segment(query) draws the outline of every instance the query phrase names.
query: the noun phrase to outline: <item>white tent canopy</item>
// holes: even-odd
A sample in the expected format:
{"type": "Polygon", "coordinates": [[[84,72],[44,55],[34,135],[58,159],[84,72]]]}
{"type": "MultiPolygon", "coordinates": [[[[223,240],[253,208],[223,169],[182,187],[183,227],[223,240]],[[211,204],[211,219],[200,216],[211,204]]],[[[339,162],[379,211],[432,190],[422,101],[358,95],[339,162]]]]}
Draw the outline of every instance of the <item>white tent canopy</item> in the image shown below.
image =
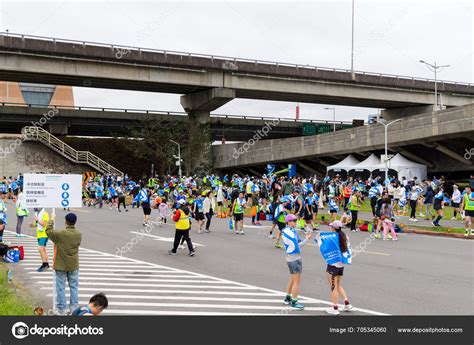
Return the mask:
{"type": "Polygon", "coordinates": [[[356,158],[351,155],[348,155],[348,156],[338,163],[335,164],[326,168],[328,172],[329,171],[332,170],[336,172],[343,170],[349,171],[353,166],[358,164],[360,163],[356,158]]]}
{"type": "MultiPolygon", "coordinates": [[[[397,170],[399,179],[404,176],[409,180],[416,176],[419,181],[423,180],[427,178],[427,168],[425,165],[413,162],[409,160],[403,156],[398,152],[392,159],[388,161],[388,165],[389,169],[397,170]]],[[[382,164],[383,168],[384,170],[384,164],[382,164]]]]}
{"type": "Polygon", "coordinates": [[[380,168],[385,165],[381,164],[381,159],[376,156],[375,154],[371,154],[371,155],[361,162],[357,164],[352,166],[351,170],[359,171],[368,170],[371,172],[376,169],[380,169],[380,168]]]}

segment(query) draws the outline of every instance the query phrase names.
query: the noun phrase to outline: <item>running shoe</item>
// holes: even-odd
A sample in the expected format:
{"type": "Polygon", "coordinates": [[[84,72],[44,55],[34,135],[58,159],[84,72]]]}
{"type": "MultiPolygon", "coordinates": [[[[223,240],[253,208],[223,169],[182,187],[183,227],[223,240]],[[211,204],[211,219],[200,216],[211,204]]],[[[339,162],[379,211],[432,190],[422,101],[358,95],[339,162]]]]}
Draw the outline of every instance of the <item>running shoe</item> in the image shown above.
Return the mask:
{"type": "Polygon", "coordinates": [[[245,234],[243,230],[241,230],[240,233],[240,235],[244,235],[245,234]]]}
{"type": "Polygon", "coordinates": [[[344,306],[342,310],[346,312],[349,312],[354,310],[354,307],[350,304],[348,304],[344,306]]]}
{"type": "Polygon", "coordinates": [[[339,310],[332,308],[328,308],[326,311],[327,314],[334,315],[338,315],[340,314],[339,310]]]}
{"type": "Polygon", "coordinates": [[[195,255],[195,251],[193,251],[188,254],[191,258],[192,257],[195,255]]]}
{"type": "Polygon", "coordinates": [[[170,255],[174,255],[172,256],[177,255],[177,253],[172,251],[173,250],[169,250],[168,253],[170,255]]]}
{"type": "Polygon", "coordinates": [[[208,229],[205,229],[206,234],[207,233],[208,233],[212,232],[208,229]]]}
{"type": "Polygon", "coordinates": [[[272,234],[271,233],[268,237],[271,239],[274,239],[276,237],[272,234]]]}
{"type": "Polygon", "coordinates": [[[469,236],[469,230],[466,230],[464,236],[467,237],[469,236]]]}
{"type": "Polygon", "coordinates": [[[283,302],[285,305],[289,305],[291,302],[291,298],[292,297],[286,296],[283,302]]]}
{"type": "Polygon", "coordinates": [[[376,239],[380,239],[382,236],[381,235],[376,233],[375,236],[376,239]]]}
{"type": "Polygon", "coordinates": [[[282,245],[278,243],[276,245],[275,243],[275,248],[281,249],[282,247],[283,249],[283,245],[282,245]]]}
{"type": "Polygon", "coordinates": [[[289,304],[291,308],[299,310],[302,310],[306,307],[304,305],[296,301],[291,301],[291,303],[289,304]]]}
{"type": "Polygon", "coordinates": [[[388,233],[387,238],[390,240],[392,240],[392,236],[389,234],[388,233]]]}

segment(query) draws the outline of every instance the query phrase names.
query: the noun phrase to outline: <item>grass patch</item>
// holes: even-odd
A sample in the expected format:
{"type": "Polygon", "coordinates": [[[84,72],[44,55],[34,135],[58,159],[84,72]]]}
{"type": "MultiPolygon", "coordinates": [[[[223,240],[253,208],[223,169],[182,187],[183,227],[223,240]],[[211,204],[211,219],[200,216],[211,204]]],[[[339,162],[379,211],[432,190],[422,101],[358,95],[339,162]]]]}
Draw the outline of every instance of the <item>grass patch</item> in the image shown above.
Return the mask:
{"type": "Polygon", "coordinates": [[[26,291],[14,282],[8,283],[7,273],[8,269],[8,265],[4,263],[0,263],[0,315],[5,316],[9,315],[12,316],[29,316],[34,314],[34,308],[26,291]]]}

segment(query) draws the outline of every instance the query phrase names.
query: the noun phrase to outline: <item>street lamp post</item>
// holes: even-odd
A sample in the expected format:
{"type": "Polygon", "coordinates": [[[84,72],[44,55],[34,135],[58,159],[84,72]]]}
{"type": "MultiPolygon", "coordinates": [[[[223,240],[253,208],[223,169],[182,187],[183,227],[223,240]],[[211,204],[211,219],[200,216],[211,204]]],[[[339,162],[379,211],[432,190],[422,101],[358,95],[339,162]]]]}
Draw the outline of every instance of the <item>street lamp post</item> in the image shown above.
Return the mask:
{"type": "Polygon", "coordinates": [[[424,64],[427,66],[430,71],[434,72],[434,84],[435,82],[434,90],[435,100],[434,104],[435,110],[438,110],[438,101],[437,82],[437,74],[438,70],[439,70],[446,67],[450,67],[450,65],[437,65],[436,60],[434,64],[434,65],[424,61],[425,60],[419,60],[419,62],[424,64]]]}
{"type": "Polygon", "coordinates": [[[352,0],[352,22],[351,47],[351,73],[355,72],[354,71],[354,0],[352,0]]]}
{"type": "Polygon", "coordinates": [[[328,110],[332,110],[333,112],[333,132],[337,131],[336,130],[336,122],[335,107],[327,107],[323,109],[328,110]]]}
{"type": "Polygon", "coordinates": [[[397,119],[392,121],[385,124],[384,120],[380,120],[379,123],[380,123],[384,126],[385,146],[385,185],[387,192],[388,190],[388,184],[389,186],[388,179],[388,158],[387,160],[388,152],[388,127],[392,124],[402,120],[401,119],[397,119]]]}
{"type": "Polygon", "coordinates": [[[179,176],[180,180],[182,177],[181,160],[180,148],[180,144],[177,142],[173,140],[170,140],[171,142],[176,144],[178,147],[178,155],[177,157],[175,156],[173,157],[177,158],[178,171],[179,176]]]}

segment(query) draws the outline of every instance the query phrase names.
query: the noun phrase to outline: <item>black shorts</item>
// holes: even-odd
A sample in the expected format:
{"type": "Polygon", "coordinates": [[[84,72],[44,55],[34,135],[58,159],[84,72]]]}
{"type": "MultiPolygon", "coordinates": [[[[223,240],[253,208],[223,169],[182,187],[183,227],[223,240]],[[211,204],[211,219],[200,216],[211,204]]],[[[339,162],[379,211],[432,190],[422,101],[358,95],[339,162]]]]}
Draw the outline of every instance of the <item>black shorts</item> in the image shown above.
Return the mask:
{"type": "Polygon", "coordinates": [[[198,221],[204,220],[204,216],[203,212],[199,212],[199,211],[195,213],[195,220],[198,221]]]}
{"type": "Polygon", "coordinates": [[[435,202],[433,206],[434,210],[436,210],[437,211],[442,209],[442,203],[440,202],[435,202]]]}
{"type": "Polygon", "coordinates": [[[474,217],[474,210],[465,210],[465,216],[468,217],[474,217]]]}
{"type": "Polygon", "coordinates": [[[90,196],[91,199],[95,199],[96,198],[96,194],[95,193],[91,193],[90,196]]]}
{"type": "Polygon", "coordinates": [[[218,201],[217,204],[219,206],[223,206],[223,202],[222,201],[218,201]]]}
{"type": "Polygon", "coordinates": [[[142,206],[144,215],[150,215],[151,213],[151,208],[149,203],[142,203],[142,206]]]}
{"type": "Polygon", "coordinates": [[[277,221],[277,225],[280,231],[284,229],[286,226],[286,224],[281,222],[277,221]]]}
{"type": "Polygon", "coordinates": [[[329,211],[331,214],[336,213],[337,215],[338,211],[336,210],[332,209],[329,211]]]}
{"type": "Polygon", "coordinates": [[[234,213],[233,215],[234,219],[236,222],[241,221],[243,221],[243,213],[234,213]]]}
{"type": "Polygon", "coordinates": [[[318,212],[318,206],[317,205],[313,205],[312,207],[313,211],[313,213],[317,214],[318,212]]]}
{"type": "Polygon", "coordinates": [[[19,189],[15,189],[14,191],[13,189],[13,193],[16,197],[18,195],[19,189]]]}
{"type": "Polygon", "coordinates": [[[343,276],[344,267],[339,267],[333,266],[328,264],[326,272],[333,276],[343,276]]]}
{"type": "Polygon", "coordinates": [[[313,219],[313,213],[311,212],[307,212],[309,211],[305,210],[304,215],[304,217],[303,217],[305,221],[308,221],[313,219]]]}
{"type": "Polygon", "coordinates": [[[458,203],[452,202],[452,207],[455,208],[459,208],[460,207],[460,203],[458,203]]]}

